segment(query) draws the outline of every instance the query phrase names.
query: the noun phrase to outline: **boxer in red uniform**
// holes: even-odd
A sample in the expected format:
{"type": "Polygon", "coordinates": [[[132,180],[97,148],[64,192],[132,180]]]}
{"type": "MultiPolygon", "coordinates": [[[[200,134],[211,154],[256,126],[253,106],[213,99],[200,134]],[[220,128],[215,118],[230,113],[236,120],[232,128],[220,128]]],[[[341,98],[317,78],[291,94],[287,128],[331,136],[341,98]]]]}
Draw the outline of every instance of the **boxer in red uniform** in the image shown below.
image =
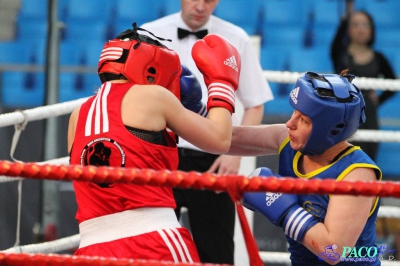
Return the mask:
{"type": "MultiPolygon", "coordinates": [[[[194,75],[186,68],[182,68],[178,55],[159,42],[160,38],[139,34],[135,23],[133,29],[124,31],[116,38],[106,43],[102,51],[98,65],[98,74],[103,83],[96,94],[91,97],[71,114],[68,132],[68,145],[71,165],[90,165],[162,170],[177,170],[178,161],[176,139],[170,136],[180,136],[208,152],[221,154],[228,151],[231,139],[231,114],[234,110],[234,93],[237,88],[240,71],[240,58],[236,48],[223,38],[215,34],[207,36],[193,47],[192,54],[198,68],[204,75],[210,96],[206,108],[201,102],[201,90],[194,75]],[[238,65],[234,67],[224,64],[225,59],[234,56],[238,65]],[[208,111],[207,117],[200,116],[208,111]]],[[[78,207],[76,215],[78,221],[81,240],[77,255],[160,260],[178,262],[199,262],[197,251],[189,232],[179,224],[174,212],[175,204],[171,188],[142,185],[115,183],[101,183],[73,181],[78,207]]]]}

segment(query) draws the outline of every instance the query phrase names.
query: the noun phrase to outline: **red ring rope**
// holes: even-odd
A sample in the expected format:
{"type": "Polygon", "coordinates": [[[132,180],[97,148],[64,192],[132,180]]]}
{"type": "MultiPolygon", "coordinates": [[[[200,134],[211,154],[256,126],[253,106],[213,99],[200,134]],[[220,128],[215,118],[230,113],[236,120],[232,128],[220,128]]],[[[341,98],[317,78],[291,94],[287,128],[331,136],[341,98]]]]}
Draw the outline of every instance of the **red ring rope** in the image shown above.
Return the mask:
{"type": "MultiPolygon", "coordinates": [[[[107,167],[57,165],[3,161],[0,161],[0,175],[38,179],[43,179],[65,181],[73,181],[71,180],[113,183],[117,182],[199,189],[207,189],[217,191],[227,191],[236,205],[249,256],[251,266],[264,265],[258,253],[258,248],[250,230],[240,202],[243,193],[251,191],[263,191],[310,194],[347,194],[373,196],[400,197],[400,183],[379,181],[373,182],[360,181],[354,182],[342,181],[338,182],[333,179],[323,180],[315,179],[311,180],[286,177],[279,178],[273,177],[253,177],[249,178],[242,176],[218,176],[214,174],[193,172],[171,171],[164,170],[158,171],[147,169],[135,169],[107,167]]],[[[92,266],[99,265],[147,265],[151,266],[168,265],[207,265],[205,264],[177,264],[169,262],[107,259],[94,257],[46,255],[20,254],[12,254],[0,253],[0,265],[15,265],[19,263],[26,265],[37,265],[37,263],[45,265],[88,265],[92,266]]]]}
{"type": "Polygon", "coordinates": [[[256,191],[264,191],[303,194],[346,194],[357,195],[391,197],[400,197],[400,182],[378,181],[373,182],[361,181],[352,182],[348,181],[342,181],[338,182],[333,179],[323,180],[315,179],[311,180],[288,177],[277,178],[275,177],[257,177],[247,178],[243,176],[218,176],[214,174],[193,172],[170,171],[164,170],[158,171],[147,169],[143,169],[83,166],[55,165],[42,165],[34,163],[27,163],[4,161],[0,161],[0,175],[29,178],[32,179],[43,179],[65,181],[70,181],[74,180],[111,183],[115,182],[143,184],[184,188],[205,189],[217,191],[228,191],[236,202],[240,199],[243,192],[256,191]]]}

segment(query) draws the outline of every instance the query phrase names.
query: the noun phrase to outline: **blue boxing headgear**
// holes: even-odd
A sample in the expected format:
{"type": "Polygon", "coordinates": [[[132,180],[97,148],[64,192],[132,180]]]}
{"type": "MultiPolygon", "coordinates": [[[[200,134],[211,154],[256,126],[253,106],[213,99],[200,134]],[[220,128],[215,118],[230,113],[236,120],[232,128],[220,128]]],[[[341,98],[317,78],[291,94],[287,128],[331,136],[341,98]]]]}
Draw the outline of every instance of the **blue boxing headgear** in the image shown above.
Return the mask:
{"type": "Polygon", "coordinates": [[[365,122],[365,103],[361,91],[355,85],[351,83],[354,77],[353,75],[319,74],[312,72],[307,72],[299,78],[290,94],[289,101],[292,107],[310,118],[312,122],[312,131],[306,144],[301,151],[303,154],[310,155],[322,154],[326,150],[336,144],[352,136],[361,124],[365,122]]]}

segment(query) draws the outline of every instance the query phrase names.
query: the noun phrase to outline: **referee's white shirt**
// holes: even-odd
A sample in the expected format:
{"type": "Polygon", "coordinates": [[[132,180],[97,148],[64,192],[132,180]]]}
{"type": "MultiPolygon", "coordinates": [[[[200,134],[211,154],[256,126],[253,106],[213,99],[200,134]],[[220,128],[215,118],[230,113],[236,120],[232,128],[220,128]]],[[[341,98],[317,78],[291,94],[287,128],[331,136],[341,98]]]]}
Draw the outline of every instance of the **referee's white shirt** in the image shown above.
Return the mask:
{"type": "MultiPolygon", "coordinates": [[[[197,30],[207,29],[209,33],[215,33],[224,37],[234,45],[238,50],[241,56],[241,70],[239,82],[239,87],[236,93],[236,99],[240,101],[245,109],[260,105],[273,99],[272,92],[266,79],[263,75],[261,66],[249,36],[243,29],[231,23],[212,15],[209,20],[203,27],[197,30]]],[[[187,37],[179,40],[177,34],[178,27],[184,29],[191,30],[183,21],[179,12],[139,26],[157,35],[156,36],[172,40],[171,42],[163,41],[162,43],[177,52],[180,57],[181,63],[187,66],[196,76],[202,86],[202,101],[207,104],[208,93],[202,75],[196,66],[191,56],[191,50],[193,45],[197,39],[193,34],[187,37]]],[[[198,150],[200,149],[180,137],[178,146],[182,148],[188,148],[198,150]]],[[[233,113],[233,125],[240,125],[240,119],[233,113]]]]}

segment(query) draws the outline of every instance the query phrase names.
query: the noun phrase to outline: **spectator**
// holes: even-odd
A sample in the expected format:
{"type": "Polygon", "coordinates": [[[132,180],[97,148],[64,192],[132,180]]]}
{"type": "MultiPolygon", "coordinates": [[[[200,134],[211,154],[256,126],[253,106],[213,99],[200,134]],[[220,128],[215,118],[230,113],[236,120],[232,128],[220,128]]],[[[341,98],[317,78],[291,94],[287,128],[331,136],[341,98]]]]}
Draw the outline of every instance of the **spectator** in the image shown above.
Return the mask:
{"type": "MultiPolygon", "coordinates": [[[[284,124],[278,124],[248,127],[239,126],[234,128],[231,146],[229,154],[252,156],[279,154],[279,175],[301,179],[315,180],[319,179],[341,181],[375,181],[383,179],[381,171],[375,163],[360,147],[351,145],[348,140],[365,120],[365,106],[361,91],[351,83],[353,76],[343,73],[339,76],[335,74],[321,75],[308,71],[298,79],[289,97],[289,101],[294,110],[290,119],[284,124]]],[[[289,246],[290,258],[293,266],[328,265],[380,265],[379,248],[376,244],[376,221],[381,199],[376,196],[295,194],[253,192],[243,194],[243,205],[262,214],[275,225],[284,230],[289,246]],[[355,250],[357,255],[351,255],[355,250]]],[[[261,168],[253,172],[250,176],[269,176],[274,175],[269,168],[261,168]]]]}
{"type": "MultiPolygon", "coordinates": [[[[263,104],[273,98],[270,88],[262,72],[261,66],[249,37],[244,30],[213,15],[212,14],[219,1],[215,0],[181,0],[181,11],[176,13],[145,24],[142,26],[156,34],[162,35],[172,40],[170,47],[178,53],[183,64],[193,71],[199,80],[203,80],[200,72],[196,70],[192,57],[190,56],[192,47],[196,40],[208,33],[217,33],[224,37],[236,47],[241,55],[242,67],[237,95],[244,107],[244,114],[241,120],[241,125],[257,125],[261,123],[263,116],[263,104]]],[[[235,209],[234,204],[227,193],[216,193],[208,191],[174,189],[174,194],[177,204],[176,214],[179,218],[181,207],[187,207],[190,226],[193,237],[199,252],[200,258],[203,263],[217,263],[234,264],[234,241],[235,209]]],[[[205,152],[183,138],[178,144],[179,150],[179,169],[185,171],[212,172],[222,175],[233,175],[238,174],[241,157],[223,155],[219,156],[205,152]]],[[[203,102],[207,102],[207,89],[202,81],[203,102]]],[[[233,116],[233,124],[238,126],[240,118],[233,116]]],[[[235,64],[228,56],[226,61],[235,64]]]]}
{"type": "MultiPolygon", "coordinates": [[[[354,4],[353,1],[346,1],[346,13],[337,31],[331,47],[331,57],[336,74],[343,69],[349,69],[349,73],[353,74],[356,76],[373,78],[382,77],[388,79],[396,79],[395,74],[390,64],[383,54],[373,49],[373,45],[375,40],[375,26],[371,15],[364,11],[353,11],[354,4]]],[[[378,96],[376,90],[362,90],[366,104],[366,114],[368,118],[365,124],[360,127],[360,129],[379,129],[379,124],[377,110],[380,104],[384,103],[388,99],[393,96],[394,91],[385,91],[378,96]]],[[[379,144],[375,142],[354,142],[355,145],[359,145],[374,161],[376,159],[379,144]]]]}
{"type": "MultiPolygon", "coordinates": [[[[68,148],[71,164],[140,168],[159,170],[177,170],[178,157],[175,133],[183,137],[210,152],[219,153],[226,152],[230,145],[232,125],[231,115],[235,105],[231,100],[238,85],[240,70],[240,57],[237,51],[230,43],[220,36],[210,34],[193,46],[193,57],[201,72],[207,76],[206,82],[210,90],[217,88],[221,94],[210,96],[207,104],[208,118],[204,118],[192,111],[201,103],[201,89],[193,74],[182,68],[178,55],[157,40],[138,33],[138,29],[134,23],[134,29],[125,31],[105,44],[101,54],[98,66],[98,72],[102,85],[96,94],[90,98],[71,114],[68,132],[68,148]],[[223,60],[229,56],[236,57],[238,67],[234,69],[223,64],[223,60]],[[173,131],[167,133],[166,127],[173,131]]],[[[176,206],[171,188],[146,185],[73,181],[78,207],[76,218],[79,222],[80,244],[77,255],[156,260],[179,262],[199,262],[197,250],[188,229],[181,227],[174,212],[176,206]]]]}

